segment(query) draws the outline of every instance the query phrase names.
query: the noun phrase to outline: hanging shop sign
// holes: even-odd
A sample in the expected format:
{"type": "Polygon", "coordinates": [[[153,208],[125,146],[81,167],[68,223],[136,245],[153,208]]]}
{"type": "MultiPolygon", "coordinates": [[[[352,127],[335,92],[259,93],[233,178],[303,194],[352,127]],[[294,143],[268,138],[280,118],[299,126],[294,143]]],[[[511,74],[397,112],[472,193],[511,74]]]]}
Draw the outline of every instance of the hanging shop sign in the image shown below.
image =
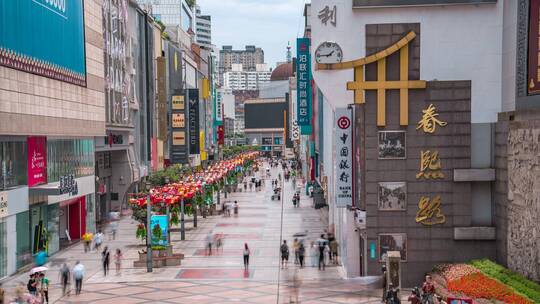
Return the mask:
{"type": "Polygon", "coordinates": [[[218,127],[217,125],[217,136],[219,146],[224,144],[224,127],[223,125],[219,125],[218,127]]]}
{"type": "Polygon", "coordinates": [[[188,111],[188,122],[189,152],[191,154],[199,154],[200,150],[199,117],[199,89],[187,89],[188,111]]]}
{"type": "Polygon", "coordinates": [[[0,218],[4,218],[4,217],[8,216],[8,192],[6,191],[2,191],[4,192],[0,192],[0,218]]]}
{"type": "Polygon", "coordinates": [[[78,194],[78,185],[76,180],[73,174],[68,175],[60,176],[59,194],[63,194],[76,195],[78,194]]]}
{"type": "Polygon", "coordinates": [[[297,63],[296,67],[297,71],[297,115],[298,125],[301,126],[302,134],[306,135],[311,133],[310,127],[311,123],[311,105],[312,101],[311,86],[311,81],[312,77],[311,72],[310,45],[310,38],[297,38],[297,63]]]}
{"type": "Polygon", "coordinates": [[[185,117],[184,113],[173,113],[172,116],[172,127],[175,128],[184,128],[185,126],[185,117]]]}
{"type": "Polygon", "coordinates": [[[166,215],[151,215],[151,235],[152,245],[163,246],[168,246],[168,240],[167,236],[168,232],[168,220],[166,215]]]}
{"type": "Polygon", "coordinates": [[[214,107],[215,105],[214,114],[214,119],[218,124],[222,122],[223,110],[223,100],[222,92],[218,91],[217,90],[215,96],[215,100],[214,107]]]}
{"type": "Polygon", "coordinates": [[[185,132],[183,131],[176,131],[172,132],[173,141],[173,145],[178,146],[185,145],[185,132]]]}
{"type": "Polygon", "coordinates": [[[184,110],[185,106],[184,101],[185,100],[183,95],[173,95],[172,98],[172,109],[175,110],[184,110]]]}
{"type": "Polygon", "coordinates": [[[47,148],[47,144],[46,137],[38,136],[27,137],[27,154],[28,176],[28,186],[30,187],[41,184],[47,184],[47,160],[46,156],[47,148]]]}
{"type": "Polygon", "coordinates": [[[353,168],[352,156],[352,127],[351,110],[347,108],[336,108],[335,113],[335,133],[336,161],[335,165],[336,179],[336,206],[342,208],[352,206],[353,202],[353,176],[352,172],[353,168]]]}

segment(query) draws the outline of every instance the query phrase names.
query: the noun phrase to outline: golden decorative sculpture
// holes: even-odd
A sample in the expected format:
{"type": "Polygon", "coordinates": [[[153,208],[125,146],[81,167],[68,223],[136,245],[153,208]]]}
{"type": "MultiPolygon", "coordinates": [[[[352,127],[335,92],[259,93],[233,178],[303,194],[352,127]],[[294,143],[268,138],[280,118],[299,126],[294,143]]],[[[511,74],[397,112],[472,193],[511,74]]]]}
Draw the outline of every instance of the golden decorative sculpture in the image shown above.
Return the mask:
{"type": "Polygon", "coordinates": [[[428,197],[422,196],[420,200],[418,205],[419,209],[416,216],[416,222],[428,226],[439,224],[444,224],[446,220],[445,214],[442,214],[441,207],[441,198],[439,194],[432,199],[428,197]]]}
{"type": "Polygon", "coordinates": [[[421,151],[420,170],[416,175],[417,179],[423,178],[428,179],[440,179],[444,178],[444,174],[440,171],[442,170],[441,162],[438,155],[438,151],[432,151],[429,150],[425,151],[421,151]]]}
{"type": "Polygon", "coordinates": [[[447,122],[443,122],[436,117],[439,116],[434,105],[430,104],[427,109],[423,110],[422,109],[423,116],[422,114],[422,118],[418,123],[417,130],[421,128],[425,133],[429,133],[432,134],[435,132],[437,124],[438,125],[442,127],[447,126],[447,122]]]}
{"type": "Polygon", "coordinates": [[[387,48],[375,54],[356,60],[332,64],[317,64],[317,70],[324,70],[354,69],[354,81],[347,83],[347,90],[354,90],[354,102],[360,104],[365,103],[365,98],[364,94],[365,90],[377,90],[377,126],[386,126],[386,90],[400,90],[400,126],[408,126],[408,89],[426,89],[426,81],[422,80],[409,80],[408,76],[409,56],[409,43],[417,36],[412,30],[406,36],[387,48]],[[392,81],[386,79],[386,58],[397,51],[399,51],[400,61],[400,79],[392,81]],[[364,77],[365,65],[377,62],[377,81],[365,81],[364,77]]]}

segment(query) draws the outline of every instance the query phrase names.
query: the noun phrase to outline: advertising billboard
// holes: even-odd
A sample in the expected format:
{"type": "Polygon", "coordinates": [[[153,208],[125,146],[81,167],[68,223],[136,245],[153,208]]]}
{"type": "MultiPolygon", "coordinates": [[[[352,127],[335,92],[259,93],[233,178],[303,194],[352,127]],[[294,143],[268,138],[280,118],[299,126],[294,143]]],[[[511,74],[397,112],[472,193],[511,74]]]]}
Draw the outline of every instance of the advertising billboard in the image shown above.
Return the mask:
{"type": "Polygon", "coordinates": [[[0,7],[0,65],[83,86],[86,85],[85,51],[84,38],[84,13],[82,0],[19,0],[15,1],[2,1],[0,7]]]}
{"type": "Polygon", "coordinates": [[[168,236],[167,238],[168,230],[168,220],[166,215],[152,215],[150,224],[152,245],[164,246],[168,246],[168,236]]]}
{"type": "Polygon", "coordinates": [[[311,132],[312,98],[311,81],[311,70],[310,47],[310,38],[297,38],[297,63],[296,67],[297,79],[297,120],[298,124],[301,128],[301,134],[310,134],[311,132]]]}
{"type": "Polygon", "coordinates": [[[199,89],[187,89],[188,111],[188,127],[189,149],[189,154],[200,154],[200,149],[199,118],[199,89]]]}
{"type": "Polygon", "coordinates": [[[27,138],[27,150],[28,182],[28,186],[31,187],[36,185],[45,184],[47,183],[47,144],[46,137],[42,136],[33,136],[27,138]]]}
{"type": "Polygon", "coordinates": [[[336,160],[335,164],[336,180],[335,185],[336,207],[343,208],[353,205],[353,169],[352,146],[352,128],[351,111],[346,108],[336,108],[335,113],[335,141],[334,145],[336,149],[336,160]]]}

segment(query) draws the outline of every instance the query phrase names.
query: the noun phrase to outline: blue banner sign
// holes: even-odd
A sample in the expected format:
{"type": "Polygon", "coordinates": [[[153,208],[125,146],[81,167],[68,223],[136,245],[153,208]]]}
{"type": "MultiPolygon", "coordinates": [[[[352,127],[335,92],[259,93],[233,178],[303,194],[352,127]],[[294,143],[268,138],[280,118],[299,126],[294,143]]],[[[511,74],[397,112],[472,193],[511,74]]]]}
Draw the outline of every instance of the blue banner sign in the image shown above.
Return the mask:
{"type": "Polygon", "coordinates": [[[168,238],[167,236],[169,232],[168,229],[168,220],[166,215],[151,215],[151,235],[152,245],[164,246],[168,245],[168,238]]]}
{"type": "Polygon", "coordinates": [[[0,65],[83,86],[87,85],[86,80],[84,26],[84,12],[82,0],[1,0],[0,5],[0,65]]]}
{"type": "Polygon", "coordinates": [[[301,133],[306,134],[305,130],[310,132],[311,128],[305,128],[311,126],[311,112],[312,96],[311,81],[312,77],[311,72],[310,43],[310,38],[297,38],[297,63],[296,67],[297,83],[297,120],[298,124],[301,128],[301,133]]]}

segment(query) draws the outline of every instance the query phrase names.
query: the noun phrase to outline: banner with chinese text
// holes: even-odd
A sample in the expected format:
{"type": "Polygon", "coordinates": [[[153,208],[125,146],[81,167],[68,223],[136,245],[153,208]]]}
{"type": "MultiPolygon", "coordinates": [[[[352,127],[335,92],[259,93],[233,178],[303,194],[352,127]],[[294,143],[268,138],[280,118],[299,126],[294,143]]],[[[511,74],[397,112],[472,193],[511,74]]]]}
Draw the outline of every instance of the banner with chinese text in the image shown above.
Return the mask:
{"type": "Polygon", "coordinates": [[[42,136],[32,136],[27,138],[27,154],[28,176],[28,186],[31,187],[36,185],[45,184],[47,183],[47,144],[46,137],[42,136]]]}
{"type": "Polygon", "coordinates": [[[312,77],[311,72],[310,43],[310,38],[297,38],[297,62],[296,66],[297,84],[297,120],[298,124],[301,128],[302,134],[306,135],[311,133],[311,119],[312,111],[311,107],[312,99],[311,81],[312,77]]]}
{"type": "Polygon", "coordinates": [[[351,110],[347,108],[336,108],[334,123],[335,125],[334,142],[336,150],[335,167],[336,203],[336,207],[343,208],[353,205],[353,175],[352,134],[352,127],[351,110]]]}

